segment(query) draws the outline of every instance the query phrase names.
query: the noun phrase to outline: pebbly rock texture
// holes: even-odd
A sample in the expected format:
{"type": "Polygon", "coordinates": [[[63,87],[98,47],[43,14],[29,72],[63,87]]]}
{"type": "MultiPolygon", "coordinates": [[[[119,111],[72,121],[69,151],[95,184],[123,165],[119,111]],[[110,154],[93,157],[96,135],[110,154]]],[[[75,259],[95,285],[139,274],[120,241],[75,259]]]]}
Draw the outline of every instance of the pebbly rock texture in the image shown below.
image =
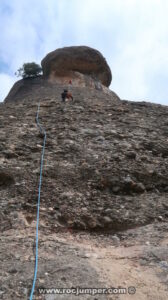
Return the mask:
{"type": "MultiPolygon", "coordinates": [[[[164,300],[167,294],[168,258],[168,147],[168,132],[167,125],[168,107],[142,102],[121,101],[114,92],[107,93],[82,87],[71,87],[75,101],[62,103],[60,97],[62,85],[49,83],[41,77],[18,82],[20,89],[0,105],[0,246],[0,298],[5,300],[20,299],[29,299],[34,270],[36,211],[40,165],[40,159],[43,141],[35,122],[38,102],[41,101],[39,120],[46,130],[47,136],[41,195],[39,237],[39,263],[35,294],[35,299],[56,300],[58,295],[39,295],[37,288],[86,287],[94,288],[118,286],[126,287],[135,286],[138,292],[133,296],[135,300],[143,299],[164,300]]],[[[79,295],[78,299],[94,299],[121,300],[123,295],[79,295]]],[[[59,300],[76,299],[74,295],[59,295],[59,300]]],[[[127,294],[124,299],[129,300],[131,295],[127,294]]]]}
{"type": "MultiPolygon", "coordinates": [[[[41,63],[43,70],[44,76],[50,78],[54,78],[67,76],[67,77],[75,79],[75,77],[80,78],[81,74],[87,75],[93,79],[99,81],[103,85],[107,87],[110,85],[112,79],[112,75],[109,67],[105,59],[100,52],[92,48],[84,46],[74,46],[72,47],[67,47],[58,49],[50,53],[43,59],[41,63]]],[[[87,77],[84,79],[87,80],[87,77]]]]}
{"type": "Polygon", "coordinates": [[[42,194],[42,206],[44,210],[43,220],[51,227],[64,226],[69,228],[93,230],[122,230],[151,223],[158,220],[163,221],[167,220],[168,163],[167,123],[166,118],[168,114],[167,108],[160,105],[122,101],[111,91],[111,95],[106,95],[102,92],[80,88],[72,88],[74,102],[62,103],[60,99],[61,87],[57,85],[48,85],[39,87],[36,94],[32,89],[27,89],[24,99],[17,97],[17,102],[1,104],[1,171],[5,176],[1,183],[4,209],[11,199],[19,210],[25,211],[26,215],[35,214],[34,208],[36,204],[37,194],[37,186],[39,174],[39,163],[42,144],[35,122],[35,117],[38,101],[41,100],[40,119],[47,132],[47,137],[42,194]]]}

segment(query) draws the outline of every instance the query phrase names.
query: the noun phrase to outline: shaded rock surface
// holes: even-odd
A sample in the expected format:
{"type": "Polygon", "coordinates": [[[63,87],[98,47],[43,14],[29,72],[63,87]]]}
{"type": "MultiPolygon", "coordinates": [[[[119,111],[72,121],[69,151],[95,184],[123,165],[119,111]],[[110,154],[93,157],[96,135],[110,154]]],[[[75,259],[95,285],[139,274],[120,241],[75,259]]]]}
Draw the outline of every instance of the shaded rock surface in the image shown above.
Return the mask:
{"type": "MultiPolygon", "coordinates": [[[[56,94],[58,95],[62,92],[64,88],[69,89],[69,84],[68,86],[69,78],[71,77],[58,77],[56,81],[48,80],[42,76],[38,76],[38,77],[32,79],[32,78],[21,79],[15,83],[7,96],[4,101],[5,102],[9,102],[25,100],[27,99],[31,101],[34,99],[34,101],[39,98],[40,94],[42,98],[55,98],[56,94]]],[[[89,78],[88,82],[84,82],[86,78],[81,78],[75,83],[73,79],[73,86],[79,87],[81,90],[81,92],[85,93],[86,87],[86,85],[88,90],[87,94],[91,93],[92,95],[92,89],[95,89],[97,95],[100,93],[104,92],[106,95],[103,95],[103,97],[109,96],[118,97],[116,94],[104,86],[99,84],[96,80],[92,80],[89,78]]]]}

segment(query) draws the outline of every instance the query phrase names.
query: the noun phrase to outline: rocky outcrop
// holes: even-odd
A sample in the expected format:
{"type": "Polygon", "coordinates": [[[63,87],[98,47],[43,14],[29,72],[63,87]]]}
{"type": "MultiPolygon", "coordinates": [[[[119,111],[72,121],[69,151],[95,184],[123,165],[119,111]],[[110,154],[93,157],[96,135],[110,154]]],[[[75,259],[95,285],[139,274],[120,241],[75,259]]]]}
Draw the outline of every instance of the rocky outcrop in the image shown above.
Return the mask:
{"type": "Polygon", "coordinates": [[[96,50],[89,47],[83,46],[76,46],[72,47],[67,47],[58,49],[50,53],[43,59],[41,63],[43,70],[44,76],[52,79],[56,78],[66,77],[75,81],[79,80],[87,82],[87,77],[92,78],[92,81],[96,81],[107,87],[110,85],[112,78],[111,72],[109,67],[105,59],[100,52],[96,50]]]}
{"type": "MultiPolygon", "coordinates": [[[[63,86],[39,77],[35,79],[26,79],[16,84],[13,96],[0,105],[0,251],[0,298],[5,299],[29,299],[34,271],[36,216],[40,162],[42,146],[42,138],[36,125],[35,118],[39,101],[41,101],[39,120],[46,130],[47,135],[41,195],[39,234],[39,259],[35,295],[39,299],[56,299],[55,295],[39,295],[38,288],[79,287],[124,287],[135,286],[138,292],[132,297],[137,300],[142,299],[165,300],[167,295],[168,261],[167,233],[168,229],[168,133],[167,124],[168,108],[160,105],[122,101],[110,90],[109,94],[93,89],[72,86],[74,101],[62,103],[60,97],[63,86]]],[[[81,300],[99,299],[116,300],[123,298],[118,295],[82,295],[77,296],[81,300]]],[[[68,295],[59,295],[60,299],[70,299],[68,295]]]]}
{"type": "Polygon", "coordinates": [[[95,89],[109,95],[112,93],[108,87],[110,84],[112,79],[112,75],[109,67],[106,61],[100,52],[94,49],[84,46],[77,47],[69,47],[58,49],[50,53],[42,60],[43,76],[38,76],[34,78],[27,78],[17,81],[14,85],[5,99],[4,102],[15,101],[26,98],[32,92],[34,98],[40,94],[47,96],[48,91],[51,96],[51,89],[55,90],[55,88],[61,89],[68,88],[78,87],[80,88],[95,89]]]}
{"type": "Polygon", "coordinates": [[[28,78],[17,81],[12,88],[7,96],[4,101],[5,102],[30,101],[34,101],[41,96],[41,98],[49,96],[54,98],[56,93],[60,99],[61,97],[61,92],[62,94],[64,88],[71,89],[72,91],[75,87],[80,89],[84,91],[86,91],[86,86],[87,84],[87,94],[92,93],[92,90],[96,90],[98,95],[99,93],[104,101],[106,101],[105,98],[110,96],[119,99],[119,98],[114,92],[102,85],[96,83],[96,82],[89,78],[88,80],[86,85],[85,85],[85,81],[82,79],[84,75],[80,74],[80,80],[77,79],[76,84],[74,80],[73,83],[69,88],[68,82],[68,78],[66,77],[60,78],[62,77],[58,77],[56,81],[48,80],[43,77],[44,76],[39,76],[35,78],[28,78]],[[90,84],[94,84],[91,87],[90,84]]]}
{"type": "Polygon", "coordinates": [[[36,94],[40,93],[48,84],[48,82],[44,80],[42,76],[39,76],[35,78],[28,78],[22,79],[16,82],[11,89],[5,99],[4,102],[7,102],[21,100],[25,100],[27,96],[28,95],[32,94],[32,101],[36,96],[36,94]]]}
{"type": "Polygon", "coordinates": [[[167,108],[160,105],[122,101],[113,93],[106,95],[100,91],[71,87],[75,102],[61,103],[60,99],[61,87],[57,85],[48,84],[44,86],[40,86],[36,94],[34,89],[27,89],[27,95],[16,104],[7,102],[1,105],[1,157],[4,170],[10,169],[10,174],[15,174],[15,183],[13,184],[10,178],[6,177],[6,182],[2,183],[4,187],[3,192],[7,204],[10,192],[15,195],[15,200],[20,202],[25,213],[34,213],[34,206],[36,199],[36,188],[39,171],[39,165],[41,142],[34,120],[39,99],[41,103],[40,119],[46,128],[47,136],[46,153],[42,195],[43,199],[42,204],[44,211],[43,219],[51,226],[64,226],[70,228],[96,230],[120,230],[150,223],[159,218],[166,220],[168,216],[165,210],[167,206],[168,179],[168,153],[166,118],[168,114],[167,108]],[[52,210],[46,214],[49,206],[52,210]],[[25,202],[25,193],[27,197],[25,202]]]}

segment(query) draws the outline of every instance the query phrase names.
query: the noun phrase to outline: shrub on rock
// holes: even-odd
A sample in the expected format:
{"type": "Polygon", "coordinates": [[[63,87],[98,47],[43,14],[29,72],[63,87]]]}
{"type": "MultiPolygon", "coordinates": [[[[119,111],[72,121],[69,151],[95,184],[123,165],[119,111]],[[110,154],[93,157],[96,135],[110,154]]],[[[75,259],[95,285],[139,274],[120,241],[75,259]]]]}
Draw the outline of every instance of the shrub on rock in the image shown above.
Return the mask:
{"type": "Polygon", "coordinates": [[[23,78],[36,77],[42,73],[42,69],[39,65],[34,62],[30,63],[24,63],[22,67],[20,69],[19,68],[15,74],[16,75],[19,77],[20,75],[23,78]]]}

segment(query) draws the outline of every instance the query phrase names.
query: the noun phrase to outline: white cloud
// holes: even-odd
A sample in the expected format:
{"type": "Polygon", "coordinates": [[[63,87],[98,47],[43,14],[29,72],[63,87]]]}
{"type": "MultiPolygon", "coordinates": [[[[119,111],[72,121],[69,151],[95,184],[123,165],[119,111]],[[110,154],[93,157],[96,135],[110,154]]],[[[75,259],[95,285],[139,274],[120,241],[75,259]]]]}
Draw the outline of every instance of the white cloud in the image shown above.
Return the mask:
{"type": "Polygon", "coordinates": [[[121,98],[136,100],[148,100],[168,104],[166,97],[168,90],[166,79],[168,76],[168,58],[167,54],[168,42],[168,22],[167,18],[168,0],[87,0],[83,1],[75,0],[63,0],[59,1],[51,0],[15,0],[11,1],[7,0],[1,0],[1,7],[8,7],[6,10],[0,11],[0,22],[3,26],[1,33],[0,56],[0,60],[9,65],[7,74],[12,75],[24,62],[33,61],[40,62],[43,57],[49,52],[59,47],[70,45],[87,45],[96,48],[101,51],[106,58],[112,70],[113,76],[112,88],[116,91],[121,98]]]}

